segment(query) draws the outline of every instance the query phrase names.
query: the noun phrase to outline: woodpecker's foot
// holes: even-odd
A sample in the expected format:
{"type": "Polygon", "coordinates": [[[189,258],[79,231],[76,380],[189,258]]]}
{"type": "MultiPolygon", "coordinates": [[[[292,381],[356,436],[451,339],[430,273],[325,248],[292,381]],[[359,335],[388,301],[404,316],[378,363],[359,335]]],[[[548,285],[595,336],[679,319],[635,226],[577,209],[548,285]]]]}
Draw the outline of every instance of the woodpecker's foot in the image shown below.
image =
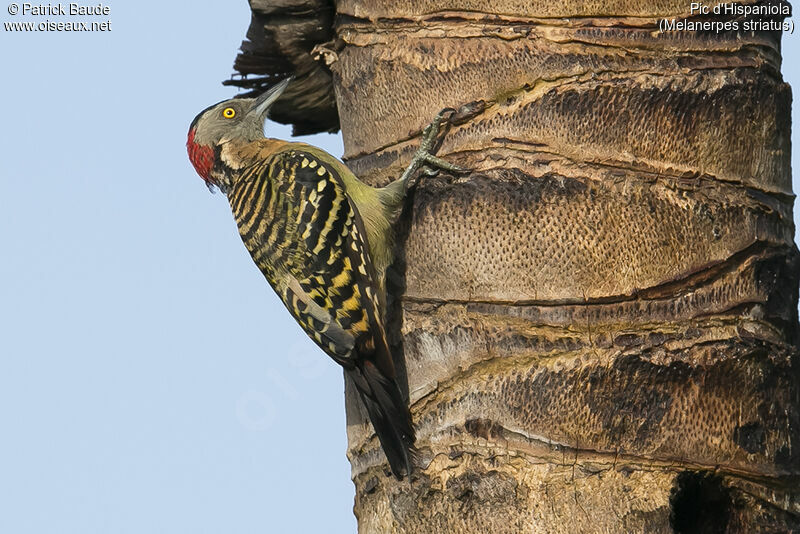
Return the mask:
{"type": "Polygon", "coordinates": [[[422,141],[420,146],[415,154],[414,159],[418,161],[418,165],[429,167],[432,171],[445,170],[453,172],[465,172],[466,170],[433,155],[437,139],[442,129],[442,123],[446,116],[454,114],[455,110],[451,108],[445,108],[439,112],[432,122],[423,130],[422,141]]]}
{"type": "Polygon", "coordinates": [[[435,176],[440,170],[444,170],[457,173],[467,172],[467,170],[457,165],[453,164],[433,155],[438,137],[442,129],[442,123],[447,115],[451,115],[456,111],[451,108],[446,108],[439,112],[432,122],[423,130],[421,144],[414,155],[410,164],[401,178],[407,180],[420,168],[424,168],[424,173],[429,176],[435,176]]]}

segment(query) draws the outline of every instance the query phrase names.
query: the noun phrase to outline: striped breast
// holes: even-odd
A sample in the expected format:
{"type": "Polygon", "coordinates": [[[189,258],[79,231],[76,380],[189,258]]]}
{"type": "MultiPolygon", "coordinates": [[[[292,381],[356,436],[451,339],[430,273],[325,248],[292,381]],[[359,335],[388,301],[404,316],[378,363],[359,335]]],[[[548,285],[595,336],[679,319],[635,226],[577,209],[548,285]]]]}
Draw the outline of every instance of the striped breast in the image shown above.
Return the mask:
{"type": "Polygon", "coordinates": [[[361,354],[375,352],[377,346],[386,347],[374,269],[371,262],[363,222],[356,208],[346,195],[342,180],[335,167],[306,151],[287,150],[245,169],[228,196],[243,240],[255,262],[297,321],[325,352],[341,363],[346,364],[354,348],[361,354]]]}

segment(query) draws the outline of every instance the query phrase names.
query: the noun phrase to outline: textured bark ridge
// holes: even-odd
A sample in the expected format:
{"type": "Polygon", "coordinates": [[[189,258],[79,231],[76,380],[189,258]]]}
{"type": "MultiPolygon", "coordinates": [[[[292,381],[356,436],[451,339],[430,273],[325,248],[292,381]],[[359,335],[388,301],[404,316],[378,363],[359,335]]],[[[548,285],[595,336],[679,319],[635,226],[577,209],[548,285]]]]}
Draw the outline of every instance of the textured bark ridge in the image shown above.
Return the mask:
{"type": "Polygon", "coordinates": [[[474,171],[467,176],[422,178],[407,212],[393,278],[393,344],[406,375],[420,451],[420,468],[410,484],[387,477],[384,457],[350,386],[347,392],[348,432],[360,533],[593,532],[782,532],[800,528],[800,368],[797,320],[798,254],[793,239],[790,167],[790,90],[780,76],[779,33],[657,32],[660,18],[688,17],[689,3],[681,0],[516,1],[431,0],[398,2],[343,0],[337,3],[335,60],[330,64],[348,164],[363,179],[380,185],[399,175],[416,146],[421,128],[443,107],[459,108],[455,122],[438,153],[474,171]]]}

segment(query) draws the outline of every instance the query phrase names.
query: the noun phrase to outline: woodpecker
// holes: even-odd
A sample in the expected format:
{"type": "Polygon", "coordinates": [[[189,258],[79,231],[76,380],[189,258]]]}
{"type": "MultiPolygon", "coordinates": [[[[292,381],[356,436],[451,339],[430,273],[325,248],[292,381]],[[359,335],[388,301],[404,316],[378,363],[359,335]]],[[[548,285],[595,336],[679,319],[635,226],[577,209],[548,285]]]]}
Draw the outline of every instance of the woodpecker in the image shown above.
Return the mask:
{"type": "Polygon", "coordinates": [[[460,173],[461,169],[431,154],[447,109],[442,111],[424,131],[421,145],[401,177],[383,188],[374,188],[360,181],[342,162],[322,150],[307,144],[265,138],[263,131],[268,111],[290,82],[287,78],[256,98],[229,99],[206,108],[191,123],[186,146],[193,166],[210,189],[219,188],[227,197],[244,244],[256,264],[296,321],[324,352],[345,369],[355,385],[388,460],[392,473],[400,480],[411,473],[415,438],[410,412],[398,386],[384,328],[386,270],[393,261],[393,226],[400,212],[416,171],[423,167],[430,175],[442,169],[460,173]]]}

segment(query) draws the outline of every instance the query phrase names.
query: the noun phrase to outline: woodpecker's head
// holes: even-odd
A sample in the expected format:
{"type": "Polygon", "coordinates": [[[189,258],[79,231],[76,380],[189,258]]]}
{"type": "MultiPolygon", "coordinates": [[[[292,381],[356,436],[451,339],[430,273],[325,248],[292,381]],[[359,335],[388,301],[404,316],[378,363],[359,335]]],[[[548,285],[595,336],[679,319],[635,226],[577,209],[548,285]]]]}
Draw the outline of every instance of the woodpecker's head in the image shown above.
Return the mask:
{"type": "Polygon", "coordinates": [[[189,128],[187,146],[189,157],[195,169],[209,187],[219,185],[212,175],[212,170],[223,145],[233,140],[248,143],[264,137],[263,128],[270,107],[283,92],[292,79],[288,78],[280,82],[258,97],[250,98],[229,99],[208,107],[195,117],[189,128]]]}

